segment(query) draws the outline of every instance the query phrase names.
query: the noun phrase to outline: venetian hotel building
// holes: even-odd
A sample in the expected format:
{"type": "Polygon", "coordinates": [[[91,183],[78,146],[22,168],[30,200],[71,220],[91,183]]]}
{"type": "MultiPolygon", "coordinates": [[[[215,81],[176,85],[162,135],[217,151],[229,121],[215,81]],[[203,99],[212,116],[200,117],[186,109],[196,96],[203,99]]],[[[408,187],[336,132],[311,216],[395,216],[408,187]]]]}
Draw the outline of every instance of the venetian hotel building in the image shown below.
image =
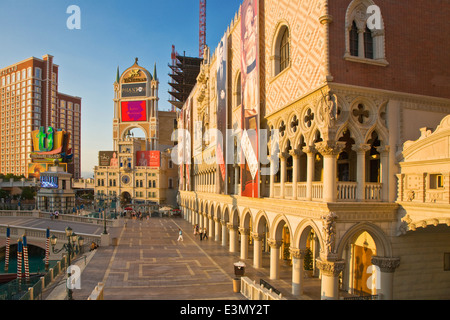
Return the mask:
{"type": "Polygon", "coordinates": [[[255,267],[269,269],[270,279],[280,279],[280,263],[291,265],[292,275],[282,280],[292,283],[292,293],[302,299],[304,285],[317,280],[321,288],[315,299],[339,299],[345,295],[366,296],[381,299],[449,299],[450,275],[449,129],[450,95],[449,25],[450,5],[444,1],[332,0],[245,0],[228,27],[224,26],[223,40],[212,53],[206,50],[197,83],[180,113],[177,127],[191,132],[191,142],[175,153],[185,164],[181,166],[179,201],[185,220],[208,227],[209,237],[255,267]],[[272,132],[267,143],[258,143],[259,134],[245,135],[244,129],[259,129],[272,132]],[[231,143],[222,143],[207,129],[231,130],[231,143]],[[244,146],[245,160],[259,157],[257,166],[239,164],[238,141],[244,146]],[[231,155],[223,166],[216,160],[231,155]],[[195,131],[206,139],[194,139],[195,131]],[[263,169],[269,169],[271,174],[263,175],[263,169]]]}
{"type": "Polygon", "coordinates": [[[73,174],[73,178],[79,178],[81,173],[81,98],[58,92],[59,66],[53,62],[53,56],[47,54],[40,59],[33,57],[24,60],[4,68],[0,69],[0,92],[1,96],[0,105],[1,109],[0,114],[0,173],[5,174],[9,173],[28,176],[28,166],[31,161],[29,155],[32,150],[32,143],[31,132],[42,126],[65,130],[71,134],[70,147],[73,154],[73,161],[68,164],[67,171],[73,174]]]}

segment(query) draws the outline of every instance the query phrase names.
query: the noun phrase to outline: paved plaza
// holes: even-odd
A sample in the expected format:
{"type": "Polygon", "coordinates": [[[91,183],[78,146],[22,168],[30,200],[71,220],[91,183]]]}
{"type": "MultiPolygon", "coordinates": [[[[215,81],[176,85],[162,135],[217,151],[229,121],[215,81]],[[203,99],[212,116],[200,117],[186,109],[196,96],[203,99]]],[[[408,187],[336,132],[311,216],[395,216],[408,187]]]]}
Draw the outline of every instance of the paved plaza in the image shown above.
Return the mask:
{"type": "MultiPolygon", "coordinates": [[[[81,289],[73,291],[74,300],[86,300],[99,282],[104,283],[104,300],[246,300],[243,294],[233,292],[234,263],[240,260],[238,253],[231,253],[219,243],[212,239],[200,240],[198,236],[194,236],[192,224],[180,218],[151,218],[147,220],[126,220],[124,227],[110,228],[111,237],[117,241],[116,245],[98,248],[86,264],[81,275],[81,289]],[[177,242],[179,228],[183,230],[184,241],[177,242]]],[[[269,254],[263,257],[263,269],[253,270],[251,259],[246,260],[245,275],[258,283],[261,278],[267,281],[288,300],[305,299],[320,299],[320,279],[307,279],[304,289],[304,294],[301,298],[291,296],[291,266],[282,265],[279,280],[269,280],[269,254]]]]}

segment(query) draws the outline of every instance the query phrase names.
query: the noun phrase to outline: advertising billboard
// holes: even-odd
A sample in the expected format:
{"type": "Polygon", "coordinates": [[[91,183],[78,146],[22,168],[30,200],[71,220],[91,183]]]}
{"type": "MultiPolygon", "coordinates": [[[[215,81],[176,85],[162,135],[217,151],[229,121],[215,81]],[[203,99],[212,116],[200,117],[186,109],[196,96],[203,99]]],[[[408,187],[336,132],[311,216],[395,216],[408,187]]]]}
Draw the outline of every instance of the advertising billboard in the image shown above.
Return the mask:
{"type": "MultiPolygon", "coordinates": [[[[217,49],[217,75],[216,79],[217,83],[216,87],[217,89],[217,128],[220,132],[225,133],[227,129],[227,117],[228,119],[227,110],[227,71],[228,49],[227,43],[229,34],[225,33],[221,40],[217,49]]],[[[217,139],[216,150],[216,160],[218,165],[219,173],[218,179],[219,185],[219,192],[223,194],[227,194],[227,182],[226,184],[227,169],[225,162],[224,156],[226,153],[226,147],[223,139],[217,139]]]]}
{"type": "Polygon", "coordinates": [[[160,151],[137,151],[136,154],[136,166],[151,167],[158,167],[158,169],[161,165],[160,158],[161,160],[160,151]]]}
{"type": "Polygon", "coordinates": [[[245,164],[241,164],[241,195],[249,197],[259,197],[259,157],[258,152],[259,104],[260,106],[259,90],[258,31],[259,26],[258,1],[254,0],[245,0],[242,5],[241,16],[241,89],[242,96],[241,113],[241,127],[244,134],[242,147],[245,157],[245,164]]]}
{"type": "Polygon", "coordinates": [[[121,110],[122,122],[136,122],[147,121],[147,114],[146,101],[122,101],[121,104],[121,110]]]}
{"type": "MultiPolygon", "coordinates": [[[[29,163],[28,166],[28,179],[30,179],[34,178],[39,179],[42,172],[44,172],[48,171],[50,166],[53,166],[53,164],[47,163],[29,163]]],[[[66,173],[67,171],[67,163],[59,163],[58,166],[63,168],[66,173]]]]}
{"type": "Polygon", "coordinates": [[[123,98],[128,97],[145,97],[146,95],[146,83],[135,83],[131,84],[122,84],[122,96],[123,98]]]}
{"type": "Polygon", "coordinates": [[[118,167],[118,161],[117,152],[113,151],[100,151],[98,156],[99,162],[99,166],[112,167],[118,167]]]}

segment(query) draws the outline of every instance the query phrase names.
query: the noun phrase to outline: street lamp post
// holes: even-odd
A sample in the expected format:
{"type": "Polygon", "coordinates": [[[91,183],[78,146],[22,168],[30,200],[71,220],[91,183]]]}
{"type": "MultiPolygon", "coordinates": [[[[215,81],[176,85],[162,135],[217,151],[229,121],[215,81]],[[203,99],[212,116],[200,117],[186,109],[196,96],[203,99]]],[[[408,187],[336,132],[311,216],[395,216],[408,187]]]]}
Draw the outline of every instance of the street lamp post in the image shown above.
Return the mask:
{"type": "MultiPolygon", "coordinates": [[[[52,252],[57,254],[64,250],[64,251],[68,253],[68,266],[72,265],[71,264],[71,260],[72,256],[78,247],[82,248],[84,241],[82,237],[75,234],[70,227],[66,227],[65,231],[67,239],[67,243],[64,244],[63,247],[57,250],[55,247],[57,243],[57,237],[54,235],[50,238],[52,247],[52,252]]],[[[68,299],[73,301],[72,294],[72,289],[68,288],[68,299]]],[[[68,271],[68,277],[73,276],[68,271]]]]}

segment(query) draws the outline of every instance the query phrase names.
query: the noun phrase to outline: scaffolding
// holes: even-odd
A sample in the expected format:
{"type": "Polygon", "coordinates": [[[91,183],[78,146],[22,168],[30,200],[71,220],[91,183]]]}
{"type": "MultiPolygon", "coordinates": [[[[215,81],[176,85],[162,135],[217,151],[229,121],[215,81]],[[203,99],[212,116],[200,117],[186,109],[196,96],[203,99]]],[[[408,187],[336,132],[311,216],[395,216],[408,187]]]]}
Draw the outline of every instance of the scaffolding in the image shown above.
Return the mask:
{"type": "Polygon", "coordinates": [[[169,100],[173,107],[180,109],[182,108],[194,86],[195,86],[197,77],[200,71],[200,67],[204,58],[186,57],[185,54],[179,55],[175,50],[175,46],[172,46],[171,65],[169,65],[171,72],[169,85],[173,88],[169,93],[171,96],[169,100]]]}

